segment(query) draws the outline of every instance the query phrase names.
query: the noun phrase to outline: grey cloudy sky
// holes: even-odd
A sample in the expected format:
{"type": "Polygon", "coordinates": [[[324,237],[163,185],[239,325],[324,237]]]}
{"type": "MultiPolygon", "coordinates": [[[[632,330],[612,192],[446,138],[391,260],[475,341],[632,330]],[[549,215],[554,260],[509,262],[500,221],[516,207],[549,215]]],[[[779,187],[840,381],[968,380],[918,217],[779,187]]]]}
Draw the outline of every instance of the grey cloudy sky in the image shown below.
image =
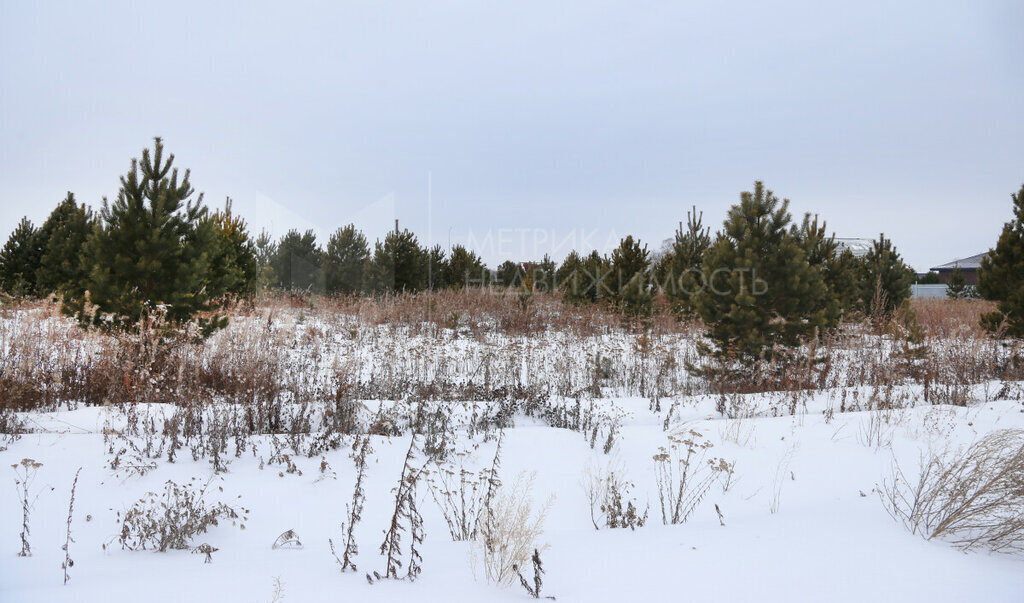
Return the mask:
{"type": "Polygon", "coordinates": [[[253,229],[315,228],[321,238],[351,220],[375,239],[399,219],[426,241],[473,243],[490,264],[552,251],[559,261],[572,246],[605,249],[619,235],[634,234],[657,248],[694,204],[717,229],[729,205],[758,178],[791,202],[794,215],[818,212],[840,236],[874,236],[883,230],[918,270],[992,247],[1024,175],[1024,4],[1017,1],[695,2],[274,2],[212,7],[205,2],[0,2],[0,231],[8,233],[23,214],[40,223],[68,189],[92,205],[117,194],[118,178],[154,135],[161,135],[211,205],[230,195],[253,229]]]}

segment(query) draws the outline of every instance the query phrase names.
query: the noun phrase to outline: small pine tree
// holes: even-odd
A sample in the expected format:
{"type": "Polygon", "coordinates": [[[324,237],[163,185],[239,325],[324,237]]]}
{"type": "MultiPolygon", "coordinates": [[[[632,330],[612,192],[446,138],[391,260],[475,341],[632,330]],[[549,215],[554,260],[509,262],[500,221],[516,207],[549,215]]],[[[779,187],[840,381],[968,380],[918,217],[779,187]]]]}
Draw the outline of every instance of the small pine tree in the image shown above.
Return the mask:
{"type": "Polygon", "coordinates": [[[99,215],[100,225],[90,233],[84,251],[91,265],[86,294],[65,300],[64,311],[77,317],[82,324],[125,330],[133,329],[145,315],[160,306],[169,325],[180,326],[197,318],[201,333],[205,335],[226,325],[226,318],[200,315],[218,308],[218,303],[209,295],[211,250],[196,229],[206,212],[201,194],[193,201],[188,169],[180,181],[173,154],[165,156],[161,138],[155,138],[153,153],[144,148],[141,161],[133,158],[128,174],[121,177],[121,188],[116,199],[110,204],[105,198],[99,215]],[[95,306],[96,312],[87,307],[86,301],[95,306]]]}
{"type": "Polygon", "coordinates": [[[322,251],[316,241],[316,237],[312,230],[302,233],[292,228],[278,243],[270,263],[273,269],[276,286],[284,290],[303,291],[318,293],[323,290],[322,251]]]}
{"type": "Polygon", "coordinates": [[[554,291],[557,287],[556,277],[557,275],[557,264],[550,258],[549,254],[545,254],[540,262],[529,262],[525,267],[525,272],[528,272],[531,280],[531,291],[538,292],[549,292],[554,291]]]}
{"type": "Polygon", "coordinates": [[[982,260],[978,278],[977,291],[983,298],[998,302],[997,309],[982,316],[981,321],[982,326],[991,332],[1002,332],[1011,337],[1024,338],[1024,184],[1018,193],[1012,196],[1013,206],[1013,219],[1005,224],[995,247],[982,260]]]}
{"type": "Polygon", "coordinates": [[[862,310],[870,316],[887,319],[911,296],[911,285],[916,279],[916,273],[904,263],[891,241],[880,233],[879,239],[875,241],[872,248],[861,260],[860,295],[862,310]]]}
{"type": "Polygon", "coordinates": [[[566,258],[556,273],[558,285],[562,291],[564,300],[573,304],[590,303],[595,303],[606,299],[612,295],[612,290],[610,286],[612,269],[610,260],[600,256],[596,250],[584,258],[574,250],[566,258]]]}
{"type": "Polygon", "coordinates": [[[556,274],[559,287],[562,291],[564,300],[571,303],[577,304],[587,301],[584,294],[585,272],[584,260],[577,251],[572,250],[562,262],[556,274]]]}
{"type": "Polygon", "coordinates": [[[427,288],[431,290],[439,290],[447,286],[447,281],[449,274],[449,263],[445,252],[439,244],[435,244],[427,253],[426,261],[427,269],[427,288]]]}
{"type": "Polygon", "coordinates": [[[646,245],[641,246],[640,240],[634,240],[633,235],[629,235],[621,240],[619,246],[611,252],[612,285],[616,301],[621,306],[623,294],[628,284],[633,283],[637,291],[646,286],[646,279],[636,280],[637,275],[645,273],[650,266],[650,254],[646,245]]]}
{"type": "Polygon", "coordinates": [[[721,233],[706,255],[702,268],[707,277],[707,286],[693,297],[695,309],[708,327],[709,335],[715,344],[714,355],[723,358],[736,359],[748,364],[763,356],[770,359],[814,336],[827,324],[826,312],[828,293],[820,272],[809,264],[800,242],[789,229],[791,219],[788,209],[788,200],[781,201],[760,182],[755,182],[754,192],[742,192],[740,203],[731,208],[721,233]]]}
{"type": "Polygon", "coordinates": [[[405,228],[401,231],[390,231],[383,242],[377,241],[371,265],[371,281],[373,291],[380,293],[396,291],[416,292],[422,290],[427,284],[427,272],[426,268],[427,254],[420,246],[415,235],[405,228]]]}
{"type": "Polygon", "coordinates": [[[92,213],[84,204],[80,205],[76,203],[73,193],[68,192],[66,197],[53,211],[40,230],[42,242],[42,255],[37,275],[37,286],[40,294],[56,293],[79,296],[83,294],[90,267],[84,260],[82,252],[89,235],[95,226],[92,213]]]}
{"type": "Polygon", "coordinates": [[[507,287],[518,287],[522,284],[525,273],[522,267],[518,264],[510,260],[506,260],[499,265],[496,272],[496,279],[498,284],[507,287]]]}
{"type": "Polygon", "coordinates": [[[652,285],[648,282],[647,273],[638,271],[623,287],[618,297],[619,311],[628,318],[649,318],[653,311],[653,295],[651,291],[652,285]]]}
{"type": "Polygon", "coordinates": [[[845,249],[843,254],[837,254],[838,245],[833,236],[828,236],[826,222],[819,222],[817,214],[812,218],[810,214],[805,214],[803,221],[799,227],[793,226],[792,233],[802,247],[807,262],[819,272],[826,286],[827,294],[824,303],[827,329],[837,327],[843,311],[851,309],[855,302],[857,274],[854,263],[848,262],[852,255],[845,249]]]}
{"type": "Polygon", "coordinates": [[[197,235],[205,240],[204,245],[210,249],[210,282],[207,293],[214,297],[229,295],[247,297],[256,293],[260,269],[254,244],[250,240],[245,219],[232,213],[232,200],[227,198],[224,210],[217,210],[200,221],[197,235]]]}
{"type": "Polygon", "coordinates": [[[473,252],[460,245],[455,245],[450,251],[448,263],[448,271],[446,280],[446,286],[457,290],[466,287],[487,285],[488,273],[486,267],[480,258],[473,252]]]}
{"type": "Polygon", "coordinates": [[[824,276],[827,287],[837,301],[840,316],[844,316],[861,309],[860,300],[861,289],[860,285],[861,263],[851,250],[845,249],[835,255],[831,261],[826,263],[824,276]]]}
{"type": "Polygon", "coordinates": [[[673,312],[680,317],[690,314],[692,310],[689,297],[703,286],[700,268],[705,254],[711,245],[710,230],[702,225],[703,214],[697,212],[695,205],[687,214],[687,221],[685,229],[681,222],[676,232],[671,250],[664,256],[655,268],[656,279],[671,304],[673,312]]]}
{"type": "Polygon", "coordinates": [[[13,295],[34,295],[37,291],[36,275],[41,262],[42,252],[41,238],[39,232],[27,218],[23,217],[0,251],[0,290],[13,295]]]}
{"type": "Polygon", "coordinates": [[[948,281],[946,294],[949,299],[963,299],[969,297],[969,293],[965,278],[958,264],[952,272],[948,281]]]}
{"type": "Polygon", "coordinates": [[[365,237],[352,223],[337,230],[329,239],[324,257],[325,291],[330,294],[340,293],[348,295],[360,293],[365,287],[365,272],[370,256],[369,246],[365,237]]]}
{"type": "Polygon", "coordinates": [[[254,252],[258,269],[258,273],[257,282],[259,287],[266,288],[275,284],[275,276],[273,267],[271,263],[277,251],[277,244],[266,230],[261,230],[260,235],[254,240],[254,252]]]}

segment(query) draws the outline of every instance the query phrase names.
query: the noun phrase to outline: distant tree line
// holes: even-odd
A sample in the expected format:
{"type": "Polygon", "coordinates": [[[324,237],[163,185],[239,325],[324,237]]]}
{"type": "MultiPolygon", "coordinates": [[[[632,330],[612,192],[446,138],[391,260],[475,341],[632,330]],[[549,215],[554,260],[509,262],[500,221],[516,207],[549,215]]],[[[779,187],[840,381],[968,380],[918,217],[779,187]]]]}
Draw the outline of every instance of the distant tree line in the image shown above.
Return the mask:
{"type": "MultiPolygon", "coordinates": [[[[527,262],[504,261],[492,272],[477,254],[461,245],[425,247],[410,230],[396,228],[372,245],[352,223],[336,230],[322,247],[312,231],[290,230],[276,242],[264,231],[254,238],[228,198],[223,209],[211,211],[192,187],[188,170],[181,175],[158,137],[122,178],[117,197],[93,211],[69,193],[39,228],[23,218],[0,251],[0,290],[12,295],[61,297],[64,311],[84,324],[113,329],[127,329],[156,310],[172,325],[182,326],[198,317],[199,334],[207,334],[227,323],[217,312],[228,300],[250,297],[263,288],[349,296],[475,287],[513,287],[528,296],[538,291],[559,292],[568,304],[601,304],[635,320],[649,317],[660,294],[678,318],[699,317],[707,327],[717,355],[748,360],[793,347],[836,328],[847,314],[889,317],[908,299],[916,277],[884,234],[861,259],[840,248],[819,217],[808,215],[794,223],[787,205],[759,181],[732,206],[720,230],[713,235],[693,207],[663,256],[655,260],[645,244],[629,235],[609,254],[570,252],[559,265],[549,257],[527,262]]],[[[1008,226],[985,267],[978,289],[993,299],[1024,299],[1023,228],[1008,226]]],[[[989,316],[986,324],[1015,325],[1020,313],[1001,305],[999,317],[989,316]]],[[[1022,216],[1020,196],[1014,196],[1018,224],[1022,216]]]]}

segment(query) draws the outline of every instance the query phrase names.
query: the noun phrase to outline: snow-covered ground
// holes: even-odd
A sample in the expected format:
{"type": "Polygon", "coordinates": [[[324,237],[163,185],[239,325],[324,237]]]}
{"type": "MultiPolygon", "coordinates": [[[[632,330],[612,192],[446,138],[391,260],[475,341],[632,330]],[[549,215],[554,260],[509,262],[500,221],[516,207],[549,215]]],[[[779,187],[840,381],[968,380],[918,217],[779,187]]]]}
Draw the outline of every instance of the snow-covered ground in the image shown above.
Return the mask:
{"type": "MultiPolygon", "coordinates": [[[[913,473],[923,451],[966,445],[995,429],[1024,427],[1022,402],[978,395],[969,407],[918,405],[896,411],[826,412],[836,401],[835,391],[806,397],[793,415],[771,417],[772,395],[744,396],[748,418],[724,419],[709,396],[682,397],[653,413],[648,398],[601,398],[595,402],[607,416],[620,417],[613,447],[606,455],[604,432],[591,448],[591,436],[519,414],[503,437],[500,477],[508,485],[520,474],[535,474],[531,493],[538,507],[553,496],[540,542],[546,572],[542,594],[564,601],[1024,601],[1024,558],[981,551],[963,552],[945,542],[910,534],[888,514],[877,493],[896,461],[913,473]],[[654,456],[669,447],[670,437],[713,444],[702,454],[734,464],[732,474],[720,471],[686,523],[663,526],[654,456]],[[644,528],[595,530],[584,488],[585,474],[610,465],[634,484],[632,495],[649,516],[644,528]]],[[[355,477],[350,445],[312,457],[290,456],[300,472],[286,472],[286,463],[267,463],[274,445],[264,436],[215,476],[208,458],[196,460],[183,450],[172,464],[162,457],[142,476],[125,465],[111,469],[113,438],[104,444],[104,429],[121,429],[125,414],[114,408],[80,407],[69,411],[21,414],[33,431],[7,443],[0,455],[8,473],[0,505],[0,600],[13,602],[100,601],[272,601],[277,578],[286,601],[527,600],[518,582],[504,588],[487,583],[469,542],[453,542],[425,480],[415,492],[425,524],[422,573],[416,581],[382,580],[370,585],[364,574],[385,571],[380,551],[410,436],[374,436],[367,472],[365,510],[356,530],[358,572],[342,573],[329,549],[328,538],[339,544],[355,477]],[[117,517],[148,492],[162,492],[165,481],[209,480],[208,502],[223,501],[250,510],[244,530],[224,522],[193,540],[218,548],[208,565],[202,554],[122,550],[117,517]],[[20,557],[21,508],[11,467],[25,457],[41,462],[33,490],[39,493],[30,517],[32,556],[20,557]],[[70,582],[64,586],[61,565],[71,482],[80,466],[72,529],[70,582]],[[294,529],[303,548],[272,549],[276,537],[294,529]]],[[[455,451],[469,450],[468,463],[489,467],[497,442],[456,428],[455,451]]],[[[911,385],[905,393],[912,401],[923,394],[911,385]]],[[[157,408],[138,408],[140,415],[160,414],[157,408]]],[[[985,392],[1001,390],[1001,384],[989,384],[985,392]]]]}

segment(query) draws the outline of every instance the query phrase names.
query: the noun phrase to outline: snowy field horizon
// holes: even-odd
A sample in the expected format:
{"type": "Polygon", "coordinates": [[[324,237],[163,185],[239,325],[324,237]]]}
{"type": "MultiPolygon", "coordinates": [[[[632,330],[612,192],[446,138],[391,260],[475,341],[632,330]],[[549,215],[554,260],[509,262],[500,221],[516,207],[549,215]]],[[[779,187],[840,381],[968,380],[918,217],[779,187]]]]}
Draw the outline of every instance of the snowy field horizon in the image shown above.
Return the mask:
{"type": "Polygon", "coordinates": [[[727,2],[274,2],[0,1],[0,333],[0,603],[217,603],[424,602],[1024,603],[1024,0],[727,2]]]}

